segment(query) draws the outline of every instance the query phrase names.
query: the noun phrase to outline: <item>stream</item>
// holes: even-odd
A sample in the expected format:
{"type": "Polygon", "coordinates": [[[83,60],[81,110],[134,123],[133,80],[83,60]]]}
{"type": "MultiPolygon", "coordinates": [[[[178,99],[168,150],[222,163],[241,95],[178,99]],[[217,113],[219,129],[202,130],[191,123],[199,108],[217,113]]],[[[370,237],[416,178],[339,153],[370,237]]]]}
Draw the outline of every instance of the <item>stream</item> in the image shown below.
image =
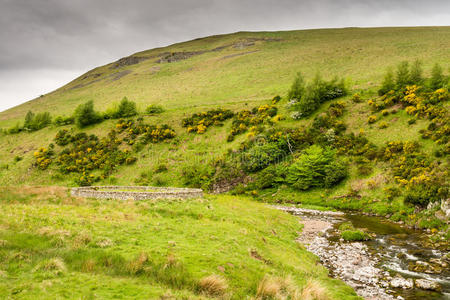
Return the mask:
{"type": "Polygon", "coordinates": [[[329,269],[331,276],[342,280],[354,288],[358,295],[370,300],[399,299],[405,299],[409,300],[418,299],[450,299],[450,260],[443,258],[450,252],[447,250],[440,250],[428,248],[423,243],[427,238],[425,232],[408,228],[379,217],[368,216],[351,213],[333,212],[327,212],[291,207],[276,206],[276,208],[299,216],[304,225],[304,229],[298,240],[311,252],[318,256],[322,264],[329,269]],[[371,240],[359,242],[346,242],[341,239],[338,228],[343,222],[351,222],[355,228],[363,228],[374,236],[371,240]]]}

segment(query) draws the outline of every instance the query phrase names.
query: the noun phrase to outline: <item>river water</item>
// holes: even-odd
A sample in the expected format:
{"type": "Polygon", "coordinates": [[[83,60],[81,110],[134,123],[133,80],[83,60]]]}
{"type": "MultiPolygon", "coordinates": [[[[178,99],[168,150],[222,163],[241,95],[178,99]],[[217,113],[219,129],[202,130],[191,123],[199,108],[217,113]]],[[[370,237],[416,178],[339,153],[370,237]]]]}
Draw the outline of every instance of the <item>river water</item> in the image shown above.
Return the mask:
{"type": "MultiPolygon", "coordinates": [[[[373,233],[374,237],[368,241],[361,242],[365,250],[363,255],[374,261],[373,266],[380,270],[379,274],[384,274],[382,279],[375,280],[383,292],[393,299],[405,299],[409,300],[418,299],[430,300],[439,299],[450,299],[450,268],[444,256],[449,253],[448,249],[442,250],[432,249],[424,245],[424,241],[428,238],[424,231],[411,229],[389,221],[383,218],[350,213],[340,214],[332,214],[312,213],[308,210],[296,209],[285,207],[277,207],[300,217],[301,219],[327,221],[332,225],[316,239],[327,239],[326,243],[315,243],[312,252],[319,256],[325,266],[330,268],[330,275],[341,278],[342,274],[333,269],[333,264],[329,264],[327,254],[331,252],[330,247],[345,249],[351,244],[340,239],[338,228],[343,222],[351,222],[355,228],[365,228],[369,233],[373,233]],[[420,289],[415,286],[411,288],[396,288],[388,283],[399,275],[405,279],[423,279],[439,283],[441,292],[420,289]],[[429,268],[413,271],[415,265],[438,266],[438,269],[429,268]],[[324,251],[316,249],[322,245],[328,248],[324,251]],[[442,266],[435,263],[442,263],[442,266]]],[[[375,299],[379,298],[375,296],[366,298],[375,299]]],[[[342,249],[333,253],[342,253],[342,249]]],[[[352,282],[346,282],[355,287],[352,282]]],[[[353,245],[360,245],[359,241],[353,245]]]]}

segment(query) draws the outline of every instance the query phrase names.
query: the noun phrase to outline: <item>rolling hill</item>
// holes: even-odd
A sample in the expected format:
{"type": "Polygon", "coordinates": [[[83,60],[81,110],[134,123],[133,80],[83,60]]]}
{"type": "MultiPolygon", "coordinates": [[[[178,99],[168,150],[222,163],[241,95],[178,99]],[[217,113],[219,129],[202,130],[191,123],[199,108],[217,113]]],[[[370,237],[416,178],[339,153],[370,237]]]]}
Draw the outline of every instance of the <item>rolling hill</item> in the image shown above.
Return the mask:
{"type": "MultiPolygon", "coordinates": [[[[164,145],[152,145],[134,167],[124,167],[115,175],[117,184],[129,184],[139,175],[135,170],[150,169],[160,162],[168,164],[171,170],[170,175],[160,175],[166,184],[182,185],[174,174],[179,174],[181,162],[188,160],[207,160],[237,145],[243,138],[239,138],[233,143],[225,143],[227,124],[222,128],[214,128],[201,137],[187,134],[180,124],[180,119],[197,112],[222,107],[236,111],[258,105],[277,95],[285,96],[296,73],[300,71],[310,78],[319,71],[326,79],[336,75],[346,79],[351,89],[375,91],[380,84],[386,68],[397,65],[400,61],[420,59],[428,71],[434,63],[440,63],[447,69],[449,59],[450,27],[418,27],[414,28],[355,28],[291,31],[285,32],[241,32],[227,35],[213,36],[137,53],[112,63],[92,70],[57,90],[21,105],[0,113],[0,128],[6,129],[22,121],[29,110],[35,113],[47,111],[54,116],[70,116],[79,104],[93,99],[97,110],[104,111],[124,97],[136,102],[141,113],[150,104],[159,104],[167,111],[161,115],[144,117],[152,124],[167,123],[177,131],[179,147],[168,147],[164,145]]],[[[33,151],[50,143],[59,129],[51,126],[36,132],[0,136],[1,165],[14,164],[0,171],[0,184],[69,184],[68,180],[55,178],[54,171],[38,172],[30,169],[33,151]],[[24,157],[20,162],[14,163],[15,156],[24,157]]],[[[355,124],[355,131],[363,127],[375,140],[382,138],[365,124],[363,117],[353,118],[355,112],[349,111],[348,116],[355,124]]],[[[390,139],[407,138],[415,135],[415,130],[405,131],[401,127],[389,129],[390,139]]],[[[107,121],[84,131],[100,134],[114,125],[115,121],[107,121]]],[[[286,120],[286,126],[298,126],[291,120],[286,120]]]]}
{"type": "MultiPolygon", "coordinates": [[[[330,278],[326,269],[317,265],[317,259],[295,240],[301,228],[297,218],[267,207],[266,203],[298,204],[308,208],[356,210],[387,217],[394,221],[429,230],[428,248],[449,250],[448,201],[449,107],[450,27],[415,27],[411,28],[355,28],[268,32],[244,32],[203,38],[137,53],[92,70],[55,91],[0,113],[0,212],[0,279],[0,297],[45,298],[82,298],[235,299],[253,296],[257,299],[358,299],[354,291],[342,282],[330,278]],[[93,184],[98,185],[200,186],[210,192],[231,192],[227,195],[211,195],[190,201],[116,201],[72,198],[64,187],[93,184]],[[30,121],[46,120],[50,115],[53,121],[33,129],[30,121]],[[120,107],[131,108],[132,114],[119,113],[120,107]],[[385,74],[388,68],[393,68],[392,78],[385,74]],[[95,112],[89,109],[89,100],[93,103],[95,112]]],[[[364,231],[351,231],[362,238],[369,236],[364,231]]]]}

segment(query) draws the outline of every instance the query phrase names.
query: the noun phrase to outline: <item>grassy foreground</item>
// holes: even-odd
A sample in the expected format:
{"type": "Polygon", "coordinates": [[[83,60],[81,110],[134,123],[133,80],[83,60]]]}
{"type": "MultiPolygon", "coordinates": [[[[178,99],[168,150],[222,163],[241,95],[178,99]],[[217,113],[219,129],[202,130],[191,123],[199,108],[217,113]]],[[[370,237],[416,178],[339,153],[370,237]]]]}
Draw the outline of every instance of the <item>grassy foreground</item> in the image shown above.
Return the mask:
{"type": "Polygon", "coordinates": [[[229,196],[208,196],[204,199],[184,201],[151,201],[129,202],[72,198],[64,188],[47,187],[37,188],[26,187],[19,190],[11,188],[0,188],[0,299],[112,299],[206,299],[211,298],[234,299],[264,299],[282,297],[293,299],[357,299],[354,290],[339,281],[327,277],[327,270],[317,264],[316,258],[294,241],[301,230],[301,226],[295,217],[241,197],[229,196]]]}

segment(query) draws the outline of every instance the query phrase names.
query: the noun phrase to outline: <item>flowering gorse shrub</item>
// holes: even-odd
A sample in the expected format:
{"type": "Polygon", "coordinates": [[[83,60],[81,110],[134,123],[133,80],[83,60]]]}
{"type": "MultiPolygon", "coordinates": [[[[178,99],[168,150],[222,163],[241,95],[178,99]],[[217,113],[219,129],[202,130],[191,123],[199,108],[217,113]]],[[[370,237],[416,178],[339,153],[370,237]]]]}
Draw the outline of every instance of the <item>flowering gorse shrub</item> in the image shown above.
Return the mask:
{"type": "Polygon", "coordinates": [[[138,139],[141,144],[157,143],[174,138],[176,135],[175,131],[169,126],[165,124],[159,125],[154,125],[146,124],[142,121],[126,120],[122,119],[115,125],[118,132],[124,135],[123,140],[125,142],[129,145],[134,145],[138,139]]]}
{"type": "Polygon", "coordinates": [[[405,188],[405,202],[421,206],[426,206],[429,202],[437,201],[448,196],[449,190],[449,185],[446,179],[449,176],[448,171],[445,167],[434,162],[426,155],[420,151],[420,145],[416,142],[393,141],[388,143],[382,150],[381,159],[389,162],[391,171],[394,178],[397,183],[405,188]]]}
{"type": "Polygon", "coordinates": [[[194,132],[200,134],[205,133],[208,127],[215,125],[216,126],[220,126],[224,124],[222,122],[233,117],[234,113],[230,110],[226,110],[220,108],[212,110],[206,112],[196,113],[190,117],[182,119],[182,126],[186,128],[188,132],[194,132]]]}
{"type": "Polygon", "coordinates": [[[264,104],[254,108],[251,110],[243,110],[235,114],[232,124],[232,128],[227,140],[230,141],[234,140],[235,136],[246,132],[249,128],[253,129],[250,131],[254,133],[261,132],[265,129],[261,125],[272,125],[275,121],[274,119],[277,115],[277,107],[274,105],[264,104]]]}
{"type": "Polygon", "coordinates": [[[43,170],[47,169],[52,162],[52,158],[54,154],[53,150],[45,148],[39,148],[38,151],[34,152],[35,161],[35,165],[41,170],[43,170]]]}

